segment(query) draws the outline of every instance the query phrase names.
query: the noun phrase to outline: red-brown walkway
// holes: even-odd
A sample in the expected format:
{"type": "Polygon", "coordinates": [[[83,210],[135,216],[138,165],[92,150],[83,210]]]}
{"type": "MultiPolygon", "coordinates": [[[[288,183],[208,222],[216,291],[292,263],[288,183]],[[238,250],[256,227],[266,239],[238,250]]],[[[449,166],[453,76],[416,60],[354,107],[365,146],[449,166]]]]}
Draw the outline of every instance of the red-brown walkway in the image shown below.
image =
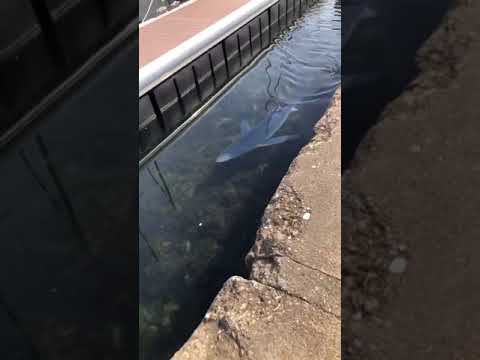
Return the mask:
{"type": "Polygon", "coordinates": [[[184,6],[150,21],[140,26],[139,33],[139,60],[140,68],[202,31],[249,2],[249,0],[193,0],[184,6]]]}

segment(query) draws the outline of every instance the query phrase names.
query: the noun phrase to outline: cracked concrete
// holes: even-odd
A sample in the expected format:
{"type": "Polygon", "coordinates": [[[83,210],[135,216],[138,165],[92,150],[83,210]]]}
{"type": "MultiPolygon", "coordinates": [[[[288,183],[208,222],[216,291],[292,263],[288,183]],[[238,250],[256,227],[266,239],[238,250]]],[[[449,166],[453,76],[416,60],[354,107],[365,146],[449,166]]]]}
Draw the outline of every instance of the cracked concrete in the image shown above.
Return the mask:
{"type": "Polygon", "coordinates": [[[204,320],[184,347],[175,355],[174,359],[198,360],[209,359],[253,359],[257,360],[278,359],[339,359],[340,344],[340,336],[338,319],[293,296],[289,296],[282,292],[252,280],[248,280],[238,277],[232,277],[225,284],[209,310],[204,320]]]}
{"type": "Polygon", "coordinates": [[[313,305],[320,307],[323,311],[328,312],[339,318],[341,312],[340,295],[340,285],[338,279],[329,276],[323,273],[293,261],[288,257],[275,257],[270,260],[258,260],[254,262],[251,273],[251,278],[274,288],[284,291],[292,296],[296,296],[313,305]]]}
{"type": "Polygon", "coordinates": [[[250,271],[250,280],[237,277],[230,278],[215,299],[205,317],[188,341],[174,356],[174,360],[241,359],[286,359],[340,359],[341,270],[340,265],[340,182],[341,175],[340,130],[341,93],[339,89],[333,98],[330,108],[318,123],[315,136],[294,161],[266,210],[255,243],[246,258],[246,263],[250,271]]]}

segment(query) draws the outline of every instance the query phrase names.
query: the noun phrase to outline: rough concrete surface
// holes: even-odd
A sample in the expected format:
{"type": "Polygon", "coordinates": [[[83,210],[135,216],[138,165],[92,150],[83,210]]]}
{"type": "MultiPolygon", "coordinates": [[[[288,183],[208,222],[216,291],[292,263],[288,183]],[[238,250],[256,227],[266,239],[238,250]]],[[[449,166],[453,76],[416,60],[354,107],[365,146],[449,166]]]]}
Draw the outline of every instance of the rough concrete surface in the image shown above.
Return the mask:
{"type": "Polygon", "coordinates": [[[388,106],[377,125],[371,130],[357,151],[352,168],[344,174],[342,181],[342,297],[342,337],[345,359],[439,359],[480,359],[479,310],[480,263],[476,258],[480,252],[480,237],[478,187],[480,183],[478,95],[480,91],[480,43],[477,38],[480,31],[480,2],[458,1],[438,29],[417,54],[421,73],[406,91],[388,106]]]}
{"type": "Polygon", "coordinates": [[[338,321],[328,314],[297,298],[252,280],[248,280],[238,277],[233,277],[227,281],[208,312],[206,319],[197,330],[184,348],[176,355],[175,359],[292,359],[335,359],[339,350],[339,331],[335,331],[339,326],[338,321]]]}
{"type": "Polygon", "coordinates": [[[306,359],[340,359],[340,178],[341,174],[340,131],[341,93],[338,89],[328,111],[317,125],[315,137],[302,151],[293,163],[266,210],[255,243],[246,259],[250,272],[250,280],[234,276],[226,282],[201,323],[188,341],[174,356],[174,360],[241,359],[269,360],[306,359]]]}

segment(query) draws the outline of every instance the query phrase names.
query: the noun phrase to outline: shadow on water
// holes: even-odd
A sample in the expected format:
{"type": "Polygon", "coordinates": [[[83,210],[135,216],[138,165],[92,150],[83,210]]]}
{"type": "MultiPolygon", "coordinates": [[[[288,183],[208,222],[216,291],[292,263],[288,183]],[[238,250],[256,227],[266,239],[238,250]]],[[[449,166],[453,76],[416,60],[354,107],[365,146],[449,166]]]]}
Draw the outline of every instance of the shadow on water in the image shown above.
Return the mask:
{"type": "Polygon", "coordinates": [[[356,148],[367,132],[377,121],[386,104],[398,96],[418,73],[415,61],[416,51],[438,25],[452,1],[448,0],[433,1],[423,0],[406,0],[398,2],[391,2],[376,0],[351,0],[342,2],[342,123],[342,170],[348,168],[356,148]]]}
{"type": "Polygon", "coordinates": [[[0,261],[3,266],[0,277],[0,359],[130,359],[137,355],[136,330],[131,325],[137,323],[136,308],[138,287],[136,230],[137,188],[136,123],[130,120],[138,117],[138,110],[131,100],[139,94],[132,84],[138,80],[138,70],[134,65],[138,58],[138,42],[133,34],[83,78],[54,105],[44,112],[10,143],[2,147],[0,157],[0,261]]]}
{"type": "Polygon", "coordinates": [[[166,359],[185,341],[202,318],[209,305],[225,280],[233,274],[247,276],[244,261],[248,249],[252,246],[263,211],[293,159],[301,148],[313,136],[313,127],[324,112],[340,80],[340,11],[338,3],[332,0],[321,2],[313,8],[276,42],[275,46],[220,99],[184,132],[140,169],[139,183],[140,271],[140,298],[139,321],[142,359],[166,359]],[[260,128],[265,121],[274,123],[273,114],[290,105],[299,109],[286,115],[274,137],[295,135],[297,137],[274,145],[259,147],[221,163],[215,161],[230,145],[244,141],[243,121],[248,122],[252,130],[260,128]]]}

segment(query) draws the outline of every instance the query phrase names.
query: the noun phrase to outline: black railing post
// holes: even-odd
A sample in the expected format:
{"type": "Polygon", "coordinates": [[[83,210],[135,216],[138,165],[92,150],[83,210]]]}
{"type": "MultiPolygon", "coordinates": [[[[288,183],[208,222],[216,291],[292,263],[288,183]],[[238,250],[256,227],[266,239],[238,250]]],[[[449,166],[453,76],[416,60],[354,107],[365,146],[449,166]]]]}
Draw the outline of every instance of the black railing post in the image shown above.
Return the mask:
{"type": "Polygon", "coordinates": [[[208,53],[208,56],[210,68],[212,79],[213,79],[214,89],[217,90],[217,81],[215,73],[215,71],[212,58],[211,53],[208,53]]]}
{"type": "Polygon", "coordinates": [[[168,131],[163,115],[156,99],[153,93],[151,91],[147,93],[153,108],[155,114],[157,119],[157,121],[164,132],[167,133],[168,131]]]}
{"type": "Polygon", "coordinates": [[[227,75],[227,79],[230,80],[230,71],[229,67],[228,60],[225,43],[225,40],[222,40],[221,44],[222,48],[222,50],[225,62],[226,69],[227,75]]]}
{"type": "Polygon", "coordinates": [[[259,27],[260,44],[260,49],[263,49],[263,32],[262,25],[261,16],[258,17],[259,27]]]}
{"type": "Polygon", "coordinates": [[[194,78],[195,85],[198,98],[201,103],[203,101],[203,97],[201,91],[199,82],[198,77],[195,66],[193,64],[192,67],[192,71],[194,78]]]}
{"type": "Polygon", "coordinates": [[[280,2],[278,2],[278,11],[277,16],[278,14],[277,19],[278,19],[277,21],[279,33],[281,32],[280,26],[281,10],[280,2]]]}
{"type": "Polygon", "coordinates": [[[179,87],[177,82],[175,78],[174,77],[173,82],[176,93],[178,102],[183,116],[185,117],[187,113],[186,110],[185,105],[183,101],[179,87]]]}
{"type": "Polygon", "coordinates": [[[285,31],[288,27],[288,0],[285,0],[285,31]]]}
{"type": "Polygon", "coordinates": [[[271,8],[269,8],[268,11],[268,20],[269,40],[269,44],[273,43],[272,42],[272,23],[271,8]]]}
{"type": "Polygon", "coordinates": [[[251,27],[249,23],[248,27],[249,37],[250,52],[252,59],[253,57],[253,51],[252,36],[251,27]]]}
{"type": "Polygon", "coordinates": [[[240,68],[244,67],[243,66],[243,59],[241,51],[240,37],[238,31],[236,35],[237,41],[237,47],[239,55],[240,64],[240,68]]]}

